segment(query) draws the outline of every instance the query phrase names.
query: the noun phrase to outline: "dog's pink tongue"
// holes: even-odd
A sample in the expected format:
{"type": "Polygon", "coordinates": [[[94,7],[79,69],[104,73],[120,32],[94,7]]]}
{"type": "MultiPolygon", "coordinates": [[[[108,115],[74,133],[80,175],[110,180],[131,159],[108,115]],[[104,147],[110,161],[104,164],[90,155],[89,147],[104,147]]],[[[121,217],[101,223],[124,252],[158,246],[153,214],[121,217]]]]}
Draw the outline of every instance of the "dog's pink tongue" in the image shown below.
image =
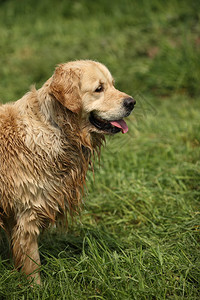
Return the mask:
{"type": "Polygon", "coordinates": [[[121,129],[123,134],[128,132],[128,127],[126,123],[122,118],[121,120],[115,121],[110,122],[112,125],[121,129]]]}

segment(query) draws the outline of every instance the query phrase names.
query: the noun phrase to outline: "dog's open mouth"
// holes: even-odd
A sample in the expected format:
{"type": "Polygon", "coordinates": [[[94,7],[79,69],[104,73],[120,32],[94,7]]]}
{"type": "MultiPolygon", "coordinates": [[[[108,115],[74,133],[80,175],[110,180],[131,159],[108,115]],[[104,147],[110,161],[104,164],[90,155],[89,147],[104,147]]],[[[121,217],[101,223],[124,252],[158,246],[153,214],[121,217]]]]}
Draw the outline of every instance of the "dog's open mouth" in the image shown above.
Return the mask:
{"type": "Polygon", "coordinates": [[[126,123],[123,119],[110,121],[103,119],[92,112],[91,111],[89,119],[90,123],[96,127],[98,129],[107,133],[113,134],[117,133],[121,131],[122,133],[126,133],[128,131],[128,127],[126,123]]]}

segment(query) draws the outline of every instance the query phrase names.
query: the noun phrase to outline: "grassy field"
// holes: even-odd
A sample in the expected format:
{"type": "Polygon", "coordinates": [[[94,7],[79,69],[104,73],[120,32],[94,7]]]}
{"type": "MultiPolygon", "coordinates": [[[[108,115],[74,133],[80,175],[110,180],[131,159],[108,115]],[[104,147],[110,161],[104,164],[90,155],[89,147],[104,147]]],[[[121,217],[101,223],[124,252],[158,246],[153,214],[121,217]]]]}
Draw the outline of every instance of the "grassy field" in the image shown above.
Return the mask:
{"type": "Polygon", "coordinates": [[[124,300],[133,299],[200,299],[200,214],[199,210],[200,198],[200,83],[200,4],[199,0],[139,1],[124,0],[80,1],[27,0],[23,1],[0,1],[0,102],[13,101],[22,96],[33,83],[38,88],[50,77],[56,64],[71,60],[88,58],[101,61],[108,66],[115,78],[117,88],[125,91],[135,97],[137,104],[134,112],[127,122],[129,126],[129,134],[107,138],[107,146],[102,151],[101,168],[96,163],[95,182],[92,175],[88,173],[85,207],[80,218],[75,218],[67,233],[47,232],[40,237],[40,248],[42,263],[41,271],[43,286],[31,288],[25,278],[19,273],[13,270],[13,265],[9,257],[7,243],[3,234],[0,246],[0,299],[114,299],[124,300]]]}

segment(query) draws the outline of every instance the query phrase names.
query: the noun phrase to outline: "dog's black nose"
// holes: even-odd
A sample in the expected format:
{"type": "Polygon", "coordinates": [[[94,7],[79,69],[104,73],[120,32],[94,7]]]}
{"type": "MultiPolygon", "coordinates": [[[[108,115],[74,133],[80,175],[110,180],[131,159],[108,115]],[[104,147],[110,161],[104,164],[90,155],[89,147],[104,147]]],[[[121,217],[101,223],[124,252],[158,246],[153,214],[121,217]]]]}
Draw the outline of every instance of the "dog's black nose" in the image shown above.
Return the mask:
{"type": "Polygon", "coordinates": [[[129,97],[130,98],[125,98],[124,101],[123,105],[129,110],[131,111],[134,107],[136,103],[136,102],[133,98],[129,97]]]}

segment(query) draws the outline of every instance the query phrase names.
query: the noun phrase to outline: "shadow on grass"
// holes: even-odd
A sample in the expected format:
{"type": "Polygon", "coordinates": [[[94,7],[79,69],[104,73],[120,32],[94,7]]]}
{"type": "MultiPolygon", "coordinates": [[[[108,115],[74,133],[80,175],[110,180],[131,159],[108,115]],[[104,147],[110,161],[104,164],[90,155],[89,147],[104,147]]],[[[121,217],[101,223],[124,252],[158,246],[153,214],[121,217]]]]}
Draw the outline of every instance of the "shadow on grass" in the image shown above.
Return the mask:
{"type": "MultiPolygon", "coordinates": [[[[59,230],[53,229],[48,230],[41,234],[39,240],[39,245],[40,253],[45,253],[46,256],[48,253],[52,256],[58,256],[62,251],[71,256],[74,255],[80,255],[83,250],[83,245],[85,250],[87,253],[87,244],[85,241],[86,237],[96,240],[101,244],[105,245],[111,250],[116,250],[123,247],[117,243],[118,242],[112,233],[108,232],[104,227],[99,228],[91,226],[92,227],[82,227],[79,233],[73,229],[68,232],[60,232],[59,230]]],[[[11,255],[10,246],[6,235],[3,229],[0,229],[0,256],[1,260],[7,260],[11,259],[11,255]]]]}
{"type": "Polygon", "coordinates": [[[103,227],[96,227],[92,226],[88,227],[81,227],[79,232],[73,229],[68,232],[60,232],[59,230],[53,229],[47,231],[41,235],[39,241],[39,245],[41,256],[41,261],[44,265],[46,260],[45,257],[51,256],[55,257],[59,257],[63,255],[66,257],[76,257],[80,256],[83,252],[87,253],[89,248],[88,240],[95,240],[102,248],[106,247],[112,251],[121,249],[123,245],[119,245],[116,237],[106,229],[103,227]]]}
{"type": "Polygon", "coordinates": [[[3,260],[7,260],[11,258],[10,248],[8,240],[6,236],[6,234],[4,230],[0,228],[0,259],[3,260]]]}
{"type": "MultiPolygon", "coordinates": [[[[42,233],[39,238],[39,250],[41,258],[41,263],[44,267],[47,262],[48,258],[53,258],[58,259],[63,257],[68,258],[77,258],[81,256],[83,252],[87,254],[90,252],[90,246],[88,242],[92,240],[99,245],[102,250],[106,248],[105,247],[111,251],[116,251],[123,248],[119,243],[118,239],[104,227],[100,227],[90,226],[84,227],[82,226],[77,232],[77,228],[73,228],[66,232],[62,232],[58,230],[53,228],[42,233]]],[[[0,230],[0,259],[4,265],[4,263],[12,268],[14,268],[12,264],[12,256],[9,243],[5,233],[1,228],[0,230]]]]}

